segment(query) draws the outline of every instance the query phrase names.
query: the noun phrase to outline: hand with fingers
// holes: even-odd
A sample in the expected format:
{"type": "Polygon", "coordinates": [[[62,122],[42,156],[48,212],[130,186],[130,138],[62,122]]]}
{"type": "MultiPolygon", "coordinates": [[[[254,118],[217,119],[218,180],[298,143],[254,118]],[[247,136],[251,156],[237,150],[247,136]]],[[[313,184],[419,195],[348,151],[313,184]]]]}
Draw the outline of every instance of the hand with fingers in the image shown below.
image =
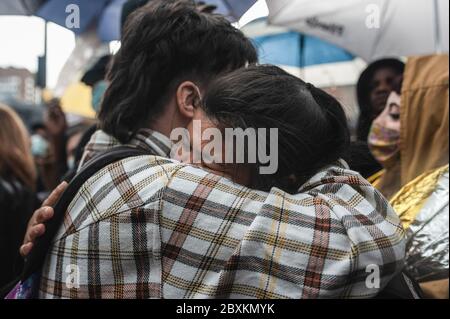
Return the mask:
{"type": "Polygon", "coordinates": [[[44,202],[40,208],[34,212],[28,224],[26,232],[24,239],[23,244],[20,249],[20,253],[22,257],[26,257],[30,252],[33,248],[34,242],[45,233],[45,222],[49,221],[53,216],[54,212],[53,207],[57,202],[66,189],[68,185],[65,181],[56,188],[44,202]]]}

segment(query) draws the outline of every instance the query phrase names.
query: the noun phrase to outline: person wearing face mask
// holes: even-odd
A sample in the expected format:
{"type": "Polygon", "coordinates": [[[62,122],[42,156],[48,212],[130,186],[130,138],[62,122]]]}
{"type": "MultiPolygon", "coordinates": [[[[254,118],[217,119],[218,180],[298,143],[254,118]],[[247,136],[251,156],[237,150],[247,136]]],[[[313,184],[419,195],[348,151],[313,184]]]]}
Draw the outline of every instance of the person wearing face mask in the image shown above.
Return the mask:
{"type": "Polygon", "coordinates": [[[370,149],[375,158],[383,165],[384,170],[372,180],[373,184],[387,197],[400,217],[407,234],[407,253],[406,266],[419,283],[428,297],[441,298],[448,298],[449,254],[448,228],[449,222],[449,140],[449,88],[448,55],[436,55],[438,56],[416,57],[408,60],[401,90],[394,90],[389,97],[386,107],[373,123],[368,139],[370,149]]]}
{"type": "Polygon", "coordinates": [[[111,55],[105,55],[98,59],[95,63],[84,75],[81,80],[81,82],[92,88],[92,106],[96,113],[100,112],[101,103],[105,92],[108,86],[108,84],[105,78],[107,71],[107,69],[112,57],[111,55]]]}
{"type": "Polygon", "coordinates": [[[42,123],[37,123],[32,126],[31,147],[31,151],[37,168],[38,178],[36,190],[41,201],[48,196],[48,191],[54,189],[60,182],[61,177],[67,172],[66,159],[66,135],[67,124],[65,115],[59,103],[59,99],[54,99],[46,103],[46,108],[44,114],[42,123]]]}
{"type": "MultiPolygon", "coordinates": [[[[109,63],[112,59],[112,55],[105,55],[98,59],[96,63],[83,75],[81,82],[92,88],[92,106],[97,115],[99,113],[104,94],[108,86],[108,83],[105,79],[109,63]]],[[[81,136],[79,133],[77,138],[72,141],[70,154],[68,151],[68,158],[67,162],[68,166],[68,170],[63,179],[66,181],[70,181],[76,174],[85,148],[92,136],[96,131],[98,129],[97,124],[94,124],[87,128],[83,128],[81,136]]]]}
{"type": "Polygon", "coordinates": [[[401,181],[399,177],[400,173],[400,109],[401,101],[400,90],[399,86],[396,90],[392,91],[388,99],[384,111],[374,120],[368,139],[369,148],[374,158],[383,166],[384,170],[372,177],[375,182],[378,178],[377,187],[387,198],[391,198],[400,188],[401,181]],[[378,179],[381,175],[383,178],[378,179]]]}

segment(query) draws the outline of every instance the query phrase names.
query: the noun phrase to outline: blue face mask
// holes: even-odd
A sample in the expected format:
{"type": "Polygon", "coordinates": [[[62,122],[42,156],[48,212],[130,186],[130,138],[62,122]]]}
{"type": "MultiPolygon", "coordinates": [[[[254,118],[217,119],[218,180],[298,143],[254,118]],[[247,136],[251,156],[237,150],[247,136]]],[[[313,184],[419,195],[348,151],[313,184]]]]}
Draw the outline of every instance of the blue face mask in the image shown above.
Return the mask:
{"type": "Polygon", "coordinates": [[[31,151],[33,156],[35,157],[44,158],[48,155],[49,149],[49,142],[40,135],[36,134],[31,137],[31,151]]]}
{"type": "Polygon", "coordinates": [[[92,90],[92,104],[93,108],[97,114],[99,113],[101,106],[104,93],[105,93],[108,86],[108,82],[102,80],[95,85],[92,90]]]}

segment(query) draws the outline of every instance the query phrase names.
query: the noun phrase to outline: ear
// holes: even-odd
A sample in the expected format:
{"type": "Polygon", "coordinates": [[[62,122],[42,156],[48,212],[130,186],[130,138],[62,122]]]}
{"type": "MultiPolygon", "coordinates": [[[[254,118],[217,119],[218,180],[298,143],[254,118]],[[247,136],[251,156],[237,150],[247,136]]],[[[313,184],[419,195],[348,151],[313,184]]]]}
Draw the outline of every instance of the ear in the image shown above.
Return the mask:
{"type": "Polygon", "coordinates": [[[189,81],[184,81],[186,82],[181,83],[177,89],[176,95],[177,101],[177,106],[179,111],[181,115],[189,119],[193,119],[195,109],[198,105],[198,101],[200,100],[200,91],[198,87],[194,83],[189,81]]]}

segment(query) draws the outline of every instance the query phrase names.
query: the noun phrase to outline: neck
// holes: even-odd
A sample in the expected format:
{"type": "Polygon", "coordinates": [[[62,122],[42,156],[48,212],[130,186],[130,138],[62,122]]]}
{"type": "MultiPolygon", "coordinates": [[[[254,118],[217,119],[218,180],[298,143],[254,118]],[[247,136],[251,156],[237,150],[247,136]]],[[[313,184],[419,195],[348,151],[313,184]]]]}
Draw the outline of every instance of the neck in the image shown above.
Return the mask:
{"type": "Polygon", "coordinates": [[[149,124],[149,128],[154,131],[158,132],[170,138],[170,136],[176,121],[176,117],[174,113],[174,108],[169,105],[167,105],[164,109],[165,111],[157,117],[152,120],[149,124]]]}
{"type": "Polygon", "coordinates": [[[152,130],[160,133],[170,138],[171,128],[168,124],[167,126],[167,122],[156,120],[157,121],[153,121],[149,127],[152,130]]]}

